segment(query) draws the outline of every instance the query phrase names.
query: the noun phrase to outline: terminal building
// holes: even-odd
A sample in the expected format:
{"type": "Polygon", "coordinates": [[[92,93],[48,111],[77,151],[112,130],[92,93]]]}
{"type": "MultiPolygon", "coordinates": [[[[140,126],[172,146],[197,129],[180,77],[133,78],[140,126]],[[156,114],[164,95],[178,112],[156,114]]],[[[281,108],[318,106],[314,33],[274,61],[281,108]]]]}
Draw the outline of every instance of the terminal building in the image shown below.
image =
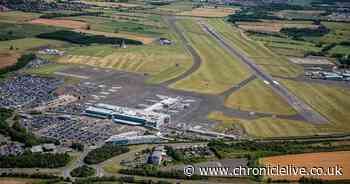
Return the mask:
{"type": "Polygon", "coordinates": [[[113,122],[126,124],[131,125],[142,126],[157,129],[159,129],[162,124],[170,123],[170,115],[165,114],[161,113],[155,112],[149,109],[142,110],[123,107],[106,104],[100,103],[94,106],[90,106],[85,110],[84,114],[89,116],[106,119],[112,119],[113,122]]]}

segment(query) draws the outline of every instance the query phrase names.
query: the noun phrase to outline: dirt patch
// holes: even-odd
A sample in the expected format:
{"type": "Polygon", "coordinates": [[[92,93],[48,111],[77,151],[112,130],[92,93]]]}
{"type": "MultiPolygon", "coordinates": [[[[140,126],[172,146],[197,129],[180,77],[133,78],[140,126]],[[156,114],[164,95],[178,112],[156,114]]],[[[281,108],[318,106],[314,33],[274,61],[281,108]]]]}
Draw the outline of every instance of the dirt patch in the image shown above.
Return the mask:
{"type": "Polygon", "coordinates": [[[185,11],[178,14],[179,15],[187,16],[202,17],[223,17],[227,16],[231,14],[235,14],[234,13],[239,10],[238,9],[230,8],[197,8],[190,11],[185,11]]]}
{"type": "Polygon", "coordinates": [[[0,180],[0,184],[32,184],[32,182],[24,181],[10,180],[11,179],[7,180],[0,180]]]}
{"type": "MultiPolygon", "coordinates": [[[[307,171],[314,167],[318,168],[322,167],[325,172],[327,172],[327,168],[333,168],[337,166],[342,167],[343,176],[334,176],[336,175],[330,176],[331,175],[314,176],[315,178],[319,178],[327,180],[346,180],[350,179],[350,164],[349,166],[350,159],[349,154],[350,156],[350,151],[340,151],[338,152],[334,152],[312,153],[304,154],[288,155],[268,157],[261,159],[261,162],[265,165],[277,166],[281,167],[285,167],[290,165],[295,166],[300,168],[303,167],[307,168],[307,171]]],[[[300,175],[296,176],[283,176],[268,176],[275,180],[284,180],[284,179],[296,181],[301,177],[300,175]]],[[[332,169],[329,170],[332,171],[332,169]]]]}
{"type": "Polygon", "coordinates": [[[0,69],[5,67],[10,66],[16,63],[17,60],[19,56],[18,54],[2,53],[0,53],[0,69]]]}
{"type": "Polygon", "coordinates": [[[137,4],[123,3],[107,2],[92,2],[82,1],[86,4],[94,5],[99,6],[107,7],[116,8],[121,8],[123,7],[128,8],[134,7],[138,7],[141,6],[137,4]]]}
{"type": "Polygon", "coordinates": [[[102,35],[110,37],[114,37],[125,38],[140,41],[146,44],[152,43],[155,39],[155,38],[145,36],[141,35],[128,33],[126,32],[112,33],[96,31],[80,29],[77,29],[74,31],[81,32],[97,35],[102,35]]]}
{"type": "Polygon", "coordinates": [[[48,19],[38,18],[40,19],[35,19],[31,21],[30,22],[30,23],[37,24],[41,24],[53,26],[57,26],[69,28],[78,29],[82,29],[87,27],[87,24],[85,22],[70,20],[66,20],[52,19],[48,19]]]}

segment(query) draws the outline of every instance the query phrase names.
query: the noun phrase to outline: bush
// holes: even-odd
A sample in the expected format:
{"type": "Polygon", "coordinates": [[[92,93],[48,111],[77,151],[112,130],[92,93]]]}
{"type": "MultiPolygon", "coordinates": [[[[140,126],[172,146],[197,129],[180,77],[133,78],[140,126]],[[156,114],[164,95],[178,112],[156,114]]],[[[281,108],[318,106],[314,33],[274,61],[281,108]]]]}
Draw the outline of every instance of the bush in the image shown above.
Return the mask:
{"type": "Polygon", "coordinates": [[[70,176],[77,177],[87,177],[91,176],[95,174],[95,169],[91,167],[84,165],[83,166],[73,169],[70,174],[72,175],[70,176]]]}

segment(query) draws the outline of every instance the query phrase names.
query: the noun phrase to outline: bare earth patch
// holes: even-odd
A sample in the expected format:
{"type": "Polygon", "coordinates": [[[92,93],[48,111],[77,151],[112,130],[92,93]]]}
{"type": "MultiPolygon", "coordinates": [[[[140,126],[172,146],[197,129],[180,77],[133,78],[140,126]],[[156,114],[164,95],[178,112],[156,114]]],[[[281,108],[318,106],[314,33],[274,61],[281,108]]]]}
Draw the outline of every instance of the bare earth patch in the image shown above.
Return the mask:
{"type": "Polygon", "coordinates": [[[42,24],[46,25],[57,26],[69,28],[78,29],[86,28],[87,26],[87,24],[83,22],[79,21],[69,20],[51,19],[38,18],[40,19],[35,19],[31,21],[30,22],[30,23],[35,24],[42,24]]]}
{"type": "Polygon", "coordinates": [[[146,44],[152,43],[155,39],[155,38],[145,36],[137,34],[127,33],[128,32],[111,33],[98,31],[88,30],[81,29],[77,29],[74,31],[81,32],[97,35],[102,35],[110,37],[114,37],[125,38],[140,41],[146,44]]]}
{"type": "MultiPolygon", "coordinates": [[[[318,177],[314,176],[314,177],[323,179],[328,180],[346,180],[350,179],[350,164],[349,166],[350,159],[349,154],[350,156],[350,151],[339,151],[337,152],[330,152],[314,153],[300,154],[290,155],[276,156],[268,157],[261,159],[262,164],[267,165],[285,167],[291,165],[301,168],[302,167],[306,167],[308,172],[312,167],[318,167],[316,168],[322,167],[327,173],[327,168],[333,168],[337,166],[342,167],[343,176],[335,176],[323,175],[318,177]]],[[[283,176],[268,176],[275,180],[284,180],[284,179],[296,181],[302,176],[283,176]]]]}
{"type": "Polygon", "coordinates": [[[178,14],[179,15],[187,16],[202,17],[224,17],[234,13],[237,11],[238,11],[238,9],[230,8],[197,8],[190,11],[185,11],[178,14]]]}
{"type": "Polygon", "coordinates": [[[17,59],[19,56],[17,54],[1,53],[0,54],[0,69],[14,64],[16,63],[17,59]]]}

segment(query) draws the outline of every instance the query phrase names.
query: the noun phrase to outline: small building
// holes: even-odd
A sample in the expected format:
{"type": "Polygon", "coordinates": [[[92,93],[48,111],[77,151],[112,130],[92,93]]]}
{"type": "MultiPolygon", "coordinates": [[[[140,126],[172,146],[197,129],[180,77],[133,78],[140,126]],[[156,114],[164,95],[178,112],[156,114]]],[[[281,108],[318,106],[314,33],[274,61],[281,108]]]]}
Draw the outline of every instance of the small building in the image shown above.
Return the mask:
{"type": "Polygon", "coordinates": [[[42,153],[43,151],[43,149],[41,145],[36,145],[38,146],[34,146],[29,150],[33,153],[42,153]]]}
{"type": "Polygon", "coordinates": [[[53,144],[43,144],[42,147],[45,152],[55,152],[56,150],[56,146],[53,144]]]}
{"type": "Polygon", "coordinates": [[[156,147],[155,147],[153,151],[150,155],[148,159],[148,163],[156,165],[160,165],[163,159],[166,154],[164,146],[158,146],[156,147]]]}
{"type": "Polygon", "coordinates": [[[168,39],[164,38],[160,38],[159,41],[160,45],[171,45],[172,43],[172,41],[168,39]]]}

